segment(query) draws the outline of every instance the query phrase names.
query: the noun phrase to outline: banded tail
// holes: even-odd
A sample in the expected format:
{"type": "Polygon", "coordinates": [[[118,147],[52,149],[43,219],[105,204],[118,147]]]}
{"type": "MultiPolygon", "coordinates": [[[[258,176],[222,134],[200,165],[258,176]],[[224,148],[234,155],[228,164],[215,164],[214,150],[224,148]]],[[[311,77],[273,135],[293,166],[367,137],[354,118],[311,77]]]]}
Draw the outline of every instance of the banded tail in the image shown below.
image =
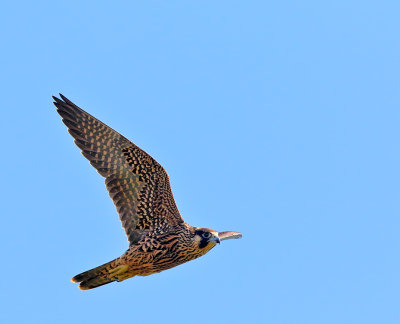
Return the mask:
{"type": "Polygon", "coordinates": [[[78,287],[82,290],[87,290],[91,289],[110,283],[114,281],[119,281],[118,275],[127,271],[128,267],[124,265],[116,266],[114,261],[109,262],[100,266],[84,272],[77,275],[70,280],[75,283],[80,283],[78,287]]]}

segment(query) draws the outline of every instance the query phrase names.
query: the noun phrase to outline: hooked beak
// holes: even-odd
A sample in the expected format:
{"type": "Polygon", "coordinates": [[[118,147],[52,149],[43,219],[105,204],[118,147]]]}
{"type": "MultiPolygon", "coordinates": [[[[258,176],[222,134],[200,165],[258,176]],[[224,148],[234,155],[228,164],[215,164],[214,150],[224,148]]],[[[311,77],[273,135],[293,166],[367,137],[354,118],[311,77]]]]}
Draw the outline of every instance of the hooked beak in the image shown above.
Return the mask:
{"type": "Polygon", "coordinates": [[[213,241],[219,244],[220,244],[220,238],[218,236],[214,236],[213,241]]]}

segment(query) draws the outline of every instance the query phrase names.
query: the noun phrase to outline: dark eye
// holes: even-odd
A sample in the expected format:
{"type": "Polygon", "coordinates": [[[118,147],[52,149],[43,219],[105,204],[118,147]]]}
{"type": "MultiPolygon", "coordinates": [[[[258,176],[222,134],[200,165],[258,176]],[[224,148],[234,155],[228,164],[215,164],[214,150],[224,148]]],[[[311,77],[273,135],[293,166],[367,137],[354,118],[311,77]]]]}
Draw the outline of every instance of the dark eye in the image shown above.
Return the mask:
{"type": "Polygon", "coordinates": [[[211,234],[212,233],[206,232],[205,231],[202,235],[202,237],[207,239],[210,238],[211,234]]]}

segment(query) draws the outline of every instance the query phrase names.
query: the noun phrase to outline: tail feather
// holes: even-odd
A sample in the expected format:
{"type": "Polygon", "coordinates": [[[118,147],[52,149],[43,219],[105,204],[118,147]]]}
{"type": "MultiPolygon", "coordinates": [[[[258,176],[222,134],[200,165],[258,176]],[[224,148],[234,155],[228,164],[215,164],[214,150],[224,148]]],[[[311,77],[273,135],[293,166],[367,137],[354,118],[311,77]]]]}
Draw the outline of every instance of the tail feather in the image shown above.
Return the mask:
{"type": "Polygon", "coordinates": [[[87,290],[99,287],[115,281],[116,280],[113,280],[106,278],[97,277],[92,279],[83,281],[79,284],[79,288],[82,290],[87,290]]]}
{"type": "Polygon", "coordinates": [[[111,279],[107,276],[111,267],[111,262],[106,263],[100,266],[84,272],[73,277],[71,281],[75,283],[80,283],[78,287],[82,290],[86,290],[98,287],[115,281],[115,279],[111,279]]]}

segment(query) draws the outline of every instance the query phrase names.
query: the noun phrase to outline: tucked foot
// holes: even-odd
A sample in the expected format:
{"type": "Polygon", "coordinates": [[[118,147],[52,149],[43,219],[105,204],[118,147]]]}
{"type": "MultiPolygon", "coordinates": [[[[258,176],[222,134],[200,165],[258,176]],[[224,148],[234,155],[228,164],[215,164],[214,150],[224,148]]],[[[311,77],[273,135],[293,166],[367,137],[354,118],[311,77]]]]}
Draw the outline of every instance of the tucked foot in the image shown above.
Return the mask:
{"type": "Polygon", "coordinates": [[[120,265],[115,268],[108,271],[107,277],[112,280],[121,281],[127,279],[126,272],[127,272],[129,267],[126,265],[120,265]]]}

